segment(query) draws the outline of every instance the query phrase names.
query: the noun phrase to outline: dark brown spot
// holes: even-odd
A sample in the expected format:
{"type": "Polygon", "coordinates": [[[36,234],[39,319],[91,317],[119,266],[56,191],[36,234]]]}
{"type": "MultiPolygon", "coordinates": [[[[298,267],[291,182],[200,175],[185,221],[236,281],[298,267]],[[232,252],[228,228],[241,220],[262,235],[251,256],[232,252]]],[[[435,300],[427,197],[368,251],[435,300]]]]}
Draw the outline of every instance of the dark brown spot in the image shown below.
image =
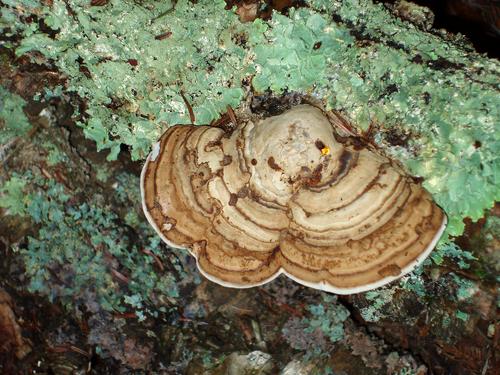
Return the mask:
{"type": "Polygon", "coordinates": [[[423,95],[424,102],[427,106],[430,103],[431,97],[430,93],[426,92],[424,92],[423,95]]]}
{"type": "Polygon", "coordinates": [[[366,147],[365,143],[360,139],[355,137],[350,137],[350,141],[351,141],[353,146],[356,151],[360,150],[366,147]]]}
{"type": "Polygon", "coordinates": [[[476,149],[481,147],[482,145],[482,143],[478,140],[477,140],[474,142],[474,146],[476,149]]]}
{"type": "Polygon", "coordinates": [[[338,175],[343,175],[346,171],[352,158],[352,153],[344,149],[339,159],[340,167],[339,165],[338,175]]]}
{"type": "Polygon", "coordinates": [[[259,200],[261,196],[260,194],[255,191],[251,189],[250,190],[250,194],[249,194],[251,199],[254,200],[259,200]]]}
{"type": "Polygon", "coordinates": [[[138,60],[134,59],[128,59],[127,61],[130,65],[135,66],[139,65],[138,64],[138,60]]]}
{"type": "Polygon", "coordinates": [[[230,155],[224,155],[222,162],[221,160],[221,165],[224,166],[226,166],[232,163],[232,156],[230,155]]]}
{"type": "Polygon", "coordinates": [[[251,162],[251,164],[255,166],[256,164],[257,166],[257,160],[256,159],[252,159],[251,162]]]}
{"type": "Polygon", "coordinates": [[[84,65],[80,65],[79,67],[79,71],[84,74],[87,78],[91,78],[92,76],[90,70],[84,65]]]}
{"type": "Polygon", "coordinates": [[[238,198],[245,198],[249,193],[249,189],[247,187],[243,187],[237,194],[238,198]]]}
{"type": "Polygon", "coordinates": [[[418,54],[417,55],[416,54],[414,58],[413,56],[412,62],[413,62],[417,64],[421,64],[423,61],[422,55],[418,54]]]}
{"type": "Polygon", "coordinates": [[[238,198],[238,196],[236,194],[232,193],[230,195],[229,203],[228,201],[229,206],[235,206],[237,202],[238,198]]]}
{"type": "Polygon", "coordinates": [[[168,38],[172,35],[172,32],[168,31],[168,32],[163,33],[156,36],[155,37],[156,40],[162,40],[168,38]]]}
{"type": "Polygon", "coordinates": [[[270,156],[272,157],[269,157],[268,162],[269,167],[277,171],[281,171],[282,169],[275,161],[274,157],[270,156]]]}
{"type": "Polygon", "coordinates": [[[315,145],[320,151],[325,148],[325,144],[320,140],[318,138],[315,142],[315,145]]]}
{"type": "Polygon", "coordinates": [[[322,43],[323,42],[319,41],[315,43],[313,47],[314,50],[316,50],[320,48],[322,44],[322,43]]]}
{"type": "Polygon", "coordinates": [[[153,202],[153,207],[160,210],[162,209],[162,207],[160,203],[156,197],[155,198],[153,202]]]}
{"type": "Polygon", "coordinates": [[[211,141],[207,143],[204,150],[206,151],[210,151],[210,149],[215,148],[221,146],[221,141],[219,140],[214,140],[216,141],[211,141]]]}
{"type": "Polygon", "coordinates": [[[389,264],[378,271],[378,274],[383,277],[392,276],[397,276],[401,274],[401,268],[395,264],[389,264]]]}
{"type": "Polygon", "coordinates": [[[396,84],[391,84],[387,86],[383,93],[379,96],[378,100],[382,99],[385,95],[387,97],[393,94],[394,93],[399,91],[399,90],[396,84]]]}
{"type": "Polygon", "coordinates": [[[419,184],[423,182],[424,180],[424,178],[422,177],[416,176],[412,176],[412,179],[414,183],[419,184]]]}
{"type": "Polygon", "coordinates": [[[319,164],[314,170],[312,173],[312,174],[306,181],[306,185],[309,186],[314,186],[320,183],[320,182],[322,178],[322,174],[323,164],[319,164]]]}
{"type": "Polygon", "coordinates": [[[387,142],[393,146],[400,146],[404,147],[407,146],[410,138],[410,133],[404,133],[400,131],[394,130],[392,130],[386,134],[385,139],[387,142]]]}
{"type": "Polygon", "coordinates": [[[107,4],[108,2],[108,0],[91,0],[90,5],[93,6],[103,6],[107,4]]]}

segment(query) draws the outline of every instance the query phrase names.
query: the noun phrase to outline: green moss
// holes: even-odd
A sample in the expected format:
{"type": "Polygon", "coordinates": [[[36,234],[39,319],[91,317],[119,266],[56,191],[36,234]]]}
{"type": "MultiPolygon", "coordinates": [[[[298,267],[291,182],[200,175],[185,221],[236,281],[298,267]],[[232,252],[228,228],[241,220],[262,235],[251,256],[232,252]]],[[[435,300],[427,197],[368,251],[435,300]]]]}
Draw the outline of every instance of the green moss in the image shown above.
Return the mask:
{"type": "Polygon", "coordinates": [[[0,86],[0,146],[4,145],[15,138],[26,135],[31,128],[31,126],[26,116],[23,111],[23,108],[27,103],[19,96],[10,92],[2,86],[0,86]]]}
{"type": "Polygon", "coordinates": [[[197,123],[206,123],[218,117],[229,105],[237,107],[246,94],[242,81],[251,79],[255,91],[299,91],[322,99],[327,107],[340,111],[362,130],[376,123],[375,140],[414,174],[424,177],[424,185],[449,216],[447,234],[454,236],[463,233],[465,217],[477,220],[500,197],[499,170],[498,91],[499,63],[474,53],[460,38],[446,38],[424,32],[390,14],[384,6],[367,0],[333,1],[309,0],[310,6],[290,11],[288,17],[275,13],[271,20],[241,24],[233,12],[224,10],[223,0],[177,1],[157,1],[129,2],[112,0],[104,7],[91,7],[86,0],[55,0],[50,8],[24,0],[29,5],[22,12],[9,2],[4,8],[11,19],[36,12],[55,33],[53,38],[29,24],[22,30],[24,37],[15,52],[19,55],[37,50],[55,63],[68,78],[68,90],[78,93],[89,104],[80,123],[88,137],[94,139],[99,150],[110,149],[109,160],[116,159],[122,144],[130,145],[133,159],[144,158],[151,144],[165,128],[173,124],[190,122],[187,110],[180,94],[183,90],[195,111],[197,123]],[[406,146],[390,145],[392,133],[411,134],[406,146]]]}

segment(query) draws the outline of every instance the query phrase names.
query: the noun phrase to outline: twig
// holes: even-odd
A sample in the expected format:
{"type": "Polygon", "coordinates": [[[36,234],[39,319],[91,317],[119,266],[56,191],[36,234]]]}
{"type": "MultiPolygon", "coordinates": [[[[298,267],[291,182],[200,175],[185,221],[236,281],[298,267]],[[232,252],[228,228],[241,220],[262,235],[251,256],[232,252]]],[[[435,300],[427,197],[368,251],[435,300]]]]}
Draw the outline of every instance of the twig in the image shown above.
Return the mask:
{"type": "Polygon", "coordinates": [[[141,251],[145,254],[151,256],[155,261],[158,266],[162,272],[166,269],[165,268],[163,264],[159,258],[158,256],[153,253],[148,249],[142,249],[141,251]]]}
{"type": "Polygon", "coordinates": [[[188,110],[190,118],[190,121],[194,124],[196,120],[195,117],[192,107],[186,98],[182,90],[181,89],[180,94],[188,110]]]}
{"type": "Polygon", "coordinates": [[[120,280],[127,284],[129,283],[129,278],[124,275],[115,269],[113,268],[111,268],[111,271],[114,276],[120,280]]]}
{"type": "Polygon", "coordinates": [[[235,127],[237,127],[238,123],[237,119],[233,110],[231,106],[229,105],[227,105],[227,113],[230,119],[234,126],[235,127]]]}

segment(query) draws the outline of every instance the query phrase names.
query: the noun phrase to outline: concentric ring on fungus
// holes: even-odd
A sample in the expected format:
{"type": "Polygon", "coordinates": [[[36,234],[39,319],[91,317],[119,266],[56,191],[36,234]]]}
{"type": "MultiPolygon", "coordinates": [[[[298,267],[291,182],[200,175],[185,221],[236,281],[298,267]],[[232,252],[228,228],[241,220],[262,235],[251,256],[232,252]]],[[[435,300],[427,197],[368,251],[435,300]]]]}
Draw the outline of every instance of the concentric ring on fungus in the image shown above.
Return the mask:
{"type": "Polygon", "coordinates": [[[198,269],[209,279],[224,286],[243,288],[264,284],[283,274],[306,286],[339,294],[358,293],[384,285],[411,271],[427,257],[440,237],[446,225],[446,217],[427,192],[393,162],[367,146],[362,147],[351,138],[343,138],[337,135],[334,122],[341,119],[328,119],[321,110],[309,105],[299,105],[280,115],[256,122],[248,121],[241,124],[229,135],[217,127],[186,125],[173,126],[165,132],[148,157],[141,176],[141,189],[144,211],[149,221],[165,242],[172,247],[188,249],[197,260],[198,269]]]}

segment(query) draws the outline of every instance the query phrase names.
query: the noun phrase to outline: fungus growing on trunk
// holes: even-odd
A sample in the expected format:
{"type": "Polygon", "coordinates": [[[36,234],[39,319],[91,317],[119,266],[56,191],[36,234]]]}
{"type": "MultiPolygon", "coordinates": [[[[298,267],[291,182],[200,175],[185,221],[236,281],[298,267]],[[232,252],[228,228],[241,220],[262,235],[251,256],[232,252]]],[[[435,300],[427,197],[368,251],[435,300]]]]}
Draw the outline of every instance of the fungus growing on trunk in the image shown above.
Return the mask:
{"type": "Polygon", "coordinates": [[[187,125],[173,126],[164,133],[148,158],[141,174],[141,191],[146,217],[165,242],[173,247],[188,249],[196,258],[199,269],[208,279],[226,286],[242,288],[264,284],[283,273],[305,286],[340,294],[357,293],[381,286],[409,272],[422,262],[434,247],[446,226],[446,217],[427,192],[393,162],[369,146],[360,147],[359,139],[338,136],[335,123],[341,118],[327,118],[321,110],[309,105],[299,105],[280,115],[255,122],[250,120],[238,125],[230,135],[215,127],[187,125]]]}

